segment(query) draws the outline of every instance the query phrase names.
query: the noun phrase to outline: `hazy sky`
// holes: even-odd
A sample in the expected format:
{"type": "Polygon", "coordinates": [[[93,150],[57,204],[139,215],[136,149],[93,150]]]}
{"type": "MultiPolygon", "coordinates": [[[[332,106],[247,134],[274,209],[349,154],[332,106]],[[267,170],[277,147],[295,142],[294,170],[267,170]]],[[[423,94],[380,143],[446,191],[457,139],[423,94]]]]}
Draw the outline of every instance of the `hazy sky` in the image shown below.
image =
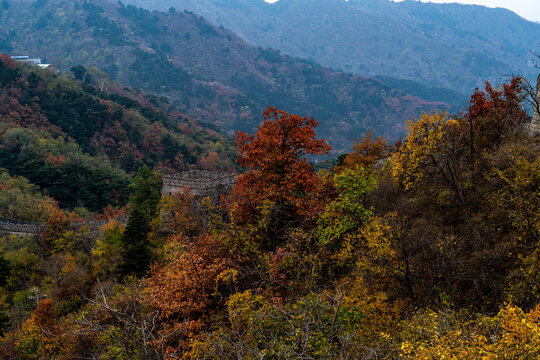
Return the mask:
{"type": "MultiPolygon", "coordinates": [[[[492,7],[503,7],[511,10],[523,17],[529,20],[540,22],[540,0],[430,0],[432,1],[422,0],[424,2],[449,3],[477,4],[492,7]]],[[[278,0],[264,0],[272,3],[278,0]]]]}

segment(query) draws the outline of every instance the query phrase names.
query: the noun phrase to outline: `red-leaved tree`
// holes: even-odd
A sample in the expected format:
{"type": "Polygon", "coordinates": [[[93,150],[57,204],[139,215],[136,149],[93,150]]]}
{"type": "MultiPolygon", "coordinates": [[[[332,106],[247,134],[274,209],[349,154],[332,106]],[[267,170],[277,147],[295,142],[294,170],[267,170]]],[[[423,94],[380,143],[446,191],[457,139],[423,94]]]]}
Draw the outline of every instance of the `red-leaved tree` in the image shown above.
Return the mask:
{"type": "Polygon", "coordinates": [[[270,106],[263,114],[264,120],[254,136],[240,131],[234,137],[237,149],[237,162],[248,171],[240,176],[230,198],[231,213],[235,221],[239,223],[249,223],[260,219],[265,206],[271,207],[271,211],[279,213],[281,219],[304,217],[309,217],[317,207],[317,196],[316,191],[321,185],[321,180],[315,175],[305,156],[311,154],[316,155],[328,153],[331,149],[325,140],[317,139],[315,129],[318,123],[315,119],[291,114],[270,106]]]}
{"type": "Polygon", "coordinates": [[[468,118],[472,123],[472,128],[475,140],[481,148],[495,144],[499,144],[503,138],[511,134],[515,128],[526,121],[528,116],[522,105],[526,94],[523,88],[523,78],[516,76],[511,79],[509,83],[502,84],[502,86],[495,88],[487,81],[485,85],[485,91],[476,89],[471,97],[468,118]]]}

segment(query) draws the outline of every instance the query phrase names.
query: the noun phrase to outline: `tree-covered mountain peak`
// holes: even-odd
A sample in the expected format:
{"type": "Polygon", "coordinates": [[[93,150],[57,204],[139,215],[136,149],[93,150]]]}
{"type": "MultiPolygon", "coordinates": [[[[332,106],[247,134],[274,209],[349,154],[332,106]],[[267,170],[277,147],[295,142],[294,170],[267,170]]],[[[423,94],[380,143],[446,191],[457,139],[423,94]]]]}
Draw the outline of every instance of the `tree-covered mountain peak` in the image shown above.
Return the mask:
{"type": "Polygon", "coordinates": [[[289,55],[313,59],[318,63],[358,74],[373,76],[384,76],[415,81],[431,86],[446,87],[465,93],[482,86],[485,80],[501,81],[504,74],[518,73],[532,78],[535,72],[531,67],[529,49],[535,49],[540,35],[540,24],[528,21],[508,10],[500,8],[489,8],[476,5],[427,3],[418,1],[395,2],[388,0],[326,0],[322,1],[306,0],[281,0],[277,2],[263,4],[259,1],[237,0],[234,7],[215,0],[129,0],[130,3],[152,9],[164,9],[171,6],[199,13],[216,23],[232,29],[246,40],[259,46],[276,48],[289,55]]]}
{"type": "Polygon", "coordinates": [[[215,26],[201,16],[189,11],[181,11],[167,8],[164,12],[149,11],[119,2],[49,0],[40,3],[24,2],[10,2],[9,8],[0,11],[0,23],[4,29],[13,29],[13,34],[0,31],[0,43],[14,53],[38,52],[39,56],[65,70],[80,64],[99,68],[119,82],[155,95],[168,97],[172,103],[188,115],[205,122],[214,124],[228,132],[253,129],[265,108],[270,105],[315,117],[320,121],[319,131],[341,152],[351,140],[371,129],[390,138],[397,138],[402,134],[404,120],[425,110],[448,106],[449,97],[426,100],[407,94],[407,87],[396,89],[378,80],[333,70],[309,61],[286,56],[274,49],[251,46],[226,28],[215,26]]]}

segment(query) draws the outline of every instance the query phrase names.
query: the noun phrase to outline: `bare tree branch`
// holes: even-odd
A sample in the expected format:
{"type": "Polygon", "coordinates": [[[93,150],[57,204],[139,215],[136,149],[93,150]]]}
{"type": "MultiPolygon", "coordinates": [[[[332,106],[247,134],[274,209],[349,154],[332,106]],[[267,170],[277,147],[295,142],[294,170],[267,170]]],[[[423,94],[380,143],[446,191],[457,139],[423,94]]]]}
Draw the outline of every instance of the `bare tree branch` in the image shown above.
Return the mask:
{"type": "MultiPolygon", "coordinates": [[[[173,347],[169,346],[171,338],[180,334],[185,330],[187,324],[186,320],[171,330],[164,330],[159,323],[160,311],[148,309],[141,299],[142,283],[135,284],[131,292],[118,299],[111,300],[106,296],[103,286],[98,282],[98,294],[96,299],[84,297],[88,303],[87,308],[75,323],[76,329],[62,334],[47,334],[58,337],[77,337],[83,339],[90,336],[90,341],[94,335],[107,337],[121,349],[128,358],[146,360],[173,360],[180,359],[179,346],[173,347]]],[[[100,359],[99,354],[91,354],[92,349],[88,349],[90,357],[81,357],[81,359],[100,359]]]]}

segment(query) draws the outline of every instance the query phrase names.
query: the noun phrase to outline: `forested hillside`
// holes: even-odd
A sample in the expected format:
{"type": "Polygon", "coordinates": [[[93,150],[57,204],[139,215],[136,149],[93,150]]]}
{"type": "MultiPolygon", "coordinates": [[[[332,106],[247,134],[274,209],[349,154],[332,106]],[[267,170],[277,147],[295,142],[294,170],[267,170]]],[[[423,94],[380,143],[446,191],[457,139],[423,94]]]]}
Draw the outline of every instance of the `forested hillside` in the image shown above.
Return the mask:
{"type": "MultiPolygon", "coordinates": [[[[336,71],[265,48],[252,47],[225,28],[216,27],[191,11],[152,12],[119,2],[100,0],[0,0],[0,47],[11,54],[0,54],[0,360],[396,360],[401,359],[540,360],[540,75],[537,86],[517,75],[474,89],[458,111],[448,111],[449,103],[462,102],[459,92],[389,77],[368,78],[336,71]],[[17,54],[37,55],[57,68],[44,68],[10,57],[17,54]]],[[[384,0],[349,1],[336,9],[444,9],[408,1],[391,5],[384,0]]],[[[274,7],[255,1],[256,6],[268,16],[306,0],[282,0],[274,7]]],[[[450,63],[457,75],[476,81],[472,65],[450,63]]],[[[222,7],[244,10],[244,0],[213,0],[222,7]]],[[[475,54],[461,57],[456,44],[457,60],[475,61],[475,54]]],[[[481,53],[483,39],[470,41],[481,53]]],[[[411,30],[411,24],[395,28],[396,32],[411,30]]],[[[487,73],[499,69],[478,63],[487,73]]],[[[509,57],[501,56],[494,64],[505,64],[509,57]]],[[[317,23],[312,34],[325,27],[317,23]]],[[[325,7],[335,0],[320,0],[325,7]]],[[[386,24],[383,16],[373,24],[386,24]]]]}
{"type": "Polygon", "coordinates": [[[261,0],[128,0],[127,2],[150,9],[167,10],[170,6],[180,10],[186,9],[202,15],[216,23],[231,29],[252,44],[278,49],[289,55],[312,59],[323,65],[366,76],[380,75],[410,80],[431,86],[442,86],[467,94],[476,87],[481,87],[486,79],[500,81],[501,76],[517,73],[527,76],[536,75],[530,64],[531,57],[528,50],[538,50],[540,34],[540,25],[526,20],[506,9],[492,9],[476,5],[442,4],[408,0],[397,2],[386,0],[280,0],[271,4],[261,0]]]}
{"type": "Polygon", "coordinates": [[[198,15],[188,12],[151,12],[122,4],[104,1],[75,1],[61,0],[15,1],[7,0],[0,12],[0,44],[3,50],[16,54],[37,54],[61,69],[68,69],[79,64],[96,66],[118,81],[159,96],[166,96],[187,114],[205,122],[210,122],[226,130],[251,130],[257,125],[259,116],[268,104],[294,112],[317,117],[321,123],[318,131],[332,143],[338,151],[345,150],[352,138],[372,129],[378,134],[395,139],[403,133],[404,120],[425,110],[450,107],[439,99],[426,101],[393,88],[381,81],[334,71],[311,62],[281,55],[278,51],[250,46],[228,30],[214,26],[198,15]]]}
{"type": "Polygon", "coordinates": [[[517,77],[499,87],[488,86],[472,95],[467,115],[429,112],[409,121],[403,141],[394,144],[370,134],[358,140],[348,154],[340,157],[331,169],[314,172],[305,156],[328,154],[332,146],[316,135],[317,120],[268,107],[255,133],[238,132],[234,137],[240,174],[233,189],[217,203],[192,194],[187,188],[173,194],[161,195],[161,173],[140,166],[130,188],[128,219],[124,226],[115,216],[123,211],[109,208],[100,217],[108,221],[97,232],[84,225],[71,226],[76,214],[63,211],[24,180],[0,172],[0,210],[24,215],[29,203],[50,212],[44,232],[37,237],[3,237],[0,260],[0,358],[20,360],[67,359],[111,359],[156,360],[191,359],[475,359],[536,360],[540,355],[540,240],[540,137],[529,130],[522,80],[517,77]],[[17,199],[17,208],[6,206],[5,198],[17,199]]]}
{"type": "Polygon", "coordinates": [[[86,81],[75,80],[62,76],[56,76],[52,71],[17,63],[4,54],[0,57],[0,167],[8,170],[10,174],[24,176],[57,201],[62,208],[84,207],[92,211],[99,211],[108,205],[125,205],[128,199],[131,174],[144,164],[168,172],[192,168],[221,169],[232,168],[230,141],[215,131],[203,128],[196,122],[162,100],[123,88],[108,80],[110,91],[103,91],[92,83],[92,77],[106,79],[99,71],[74,68],[74,75],[86,81]]]}

